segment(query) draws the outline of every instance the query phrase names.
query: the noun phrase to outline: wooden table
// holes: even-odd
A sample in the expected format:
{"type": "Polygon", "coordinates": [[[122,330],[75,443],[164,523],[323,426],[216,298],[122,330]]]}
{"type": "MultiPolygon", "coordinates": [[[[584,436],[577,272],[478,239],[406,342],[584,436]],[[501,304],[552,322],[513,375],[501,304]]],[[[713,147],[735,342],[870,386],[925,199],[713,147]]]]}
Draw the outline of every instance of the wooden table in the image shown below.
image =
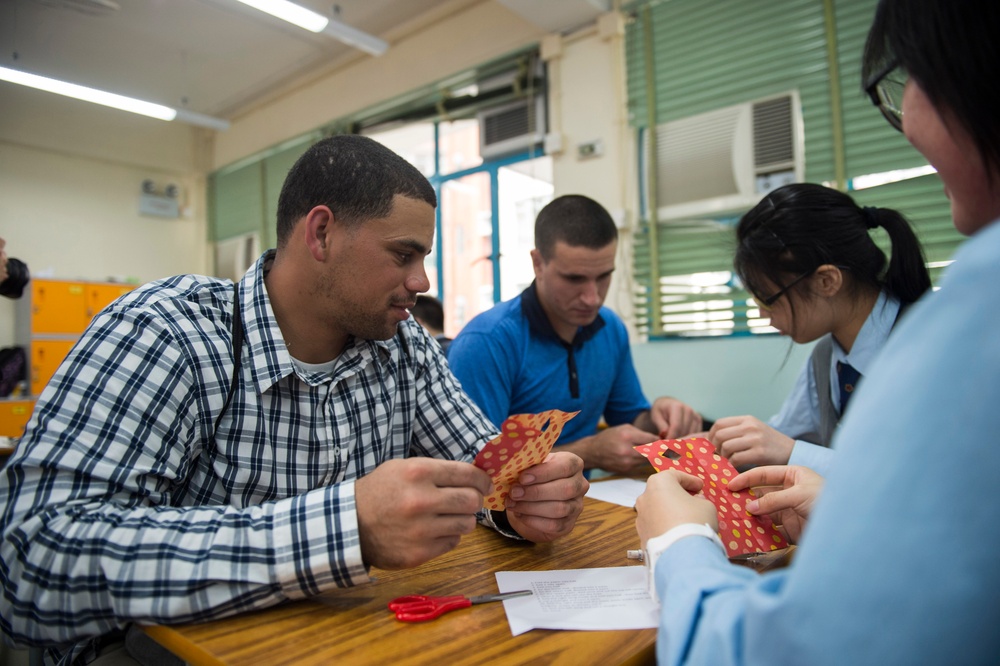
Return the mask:
{"type": "Polygon", "coordinates": [[[509,570],[553,570],[637,565],[626,558],[626,550],[639,548],[634,509],[585,498],[585,507],[572,534],[550,544],[515,543],[480,525],[453,551],[417,568],[401,571],[372,570],[377,580],[369,585],[336,590],[307,601],[299,601],[222,620],[198,624],[145,627],[149,635],[194,666],[291,665],[302,666],[335,664],[372,665],[440,664],[446,666],[469,664],[655,664],[656,629],[600,632],[533,630],[512,638],[502,603],[490,603],[452,612],[425,623],[400,623],[386,607],[394,597],[418,593],[437,595],[476,595],[497,592],[495,572],[509,570]]]}

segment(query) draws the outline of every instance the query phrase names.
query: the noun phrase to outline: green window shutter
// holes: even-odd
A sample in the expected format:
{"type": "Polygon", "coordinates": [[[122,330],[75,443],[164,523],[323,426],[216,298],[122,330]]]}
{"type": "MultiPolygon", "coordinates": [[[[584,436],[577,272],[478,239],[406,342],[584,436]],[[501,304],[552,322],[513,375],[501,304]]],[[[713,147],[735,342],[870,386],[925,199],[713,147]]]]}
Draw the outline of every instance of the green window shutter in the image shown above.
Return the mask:
{"type": "Polygon", "coordinates": [[[902,133],[891,128],[882,115],[878,112],[862,89],[861,62],[865,40],[874,16],[876,1],[841,0],[835,3],[835,18],[838,60],[842,95],[842,109],[844,126],[845,162],[847,179],[865,175],[926,165],[927,161],[906,139],[902,133]]]}
{"type": "Polygon", "coordinates": [[[261,232],[264,218],[263,175],[262,163],[255,162],[227,172],[218,172],[210,177],[211,205],[210,209],[212,214],[210,222],[211,240],[218,241],[251,232],[261,232]]]}
{"type": "MultiPolygon", "coordinates": [[[[881,117],[863,92],[859,74],[863,47],[877,0],[784,0],[772,3],[725,0],[709,3],[696,0],[652,0],[627,6],[633,17],[625,30],[629,119],[641,137],[648,127],[792,90],[798,91],[804,128],[805,181],[832,184],[836,179],[836,135],[833,124],[840,115],[843,133],[843,165],[849,191],[860,176],[925,166],[927,161],[881,117]],[[828,44],[833,39],[841,104],[834,110],[828,44]],[[827,25],[826,9],[831,8],[832,23],[827,25]],[[651,61],[654,76],[646,76],[651,61]]],[[[724,274],[731,269],[735,225],[740,213],[694,225],[660,221],[652,234],[644,201],[639,204],[645,219],[634,237],[634,262],[636,325],[641,332],[671,336],[761,332],[755,306],[748,306],[748,295],[724,274]]],[[[897,208],[913,222],[936,281],[942,263],[948,262],[961,237],[952,227],[948,203],[936,174],[850,192],[859,204],[897,208]]],[[[890,247],[883,231],[874,233],[888,255],[890,247]]],[[[640,149],[640,160],[649,159],[640,149]]]]}
{"type": "Polygon", "coordinates": [[[281,189],[288,172],[295,162],[314,142],[311,138],[306,142],[300,142],[266,157],[263,161],[264,193],[265,209],[264,227],[261,239],[263,248],[271,248],[277,246],[276,229],[277,211],[278,201],[281,189]]]}

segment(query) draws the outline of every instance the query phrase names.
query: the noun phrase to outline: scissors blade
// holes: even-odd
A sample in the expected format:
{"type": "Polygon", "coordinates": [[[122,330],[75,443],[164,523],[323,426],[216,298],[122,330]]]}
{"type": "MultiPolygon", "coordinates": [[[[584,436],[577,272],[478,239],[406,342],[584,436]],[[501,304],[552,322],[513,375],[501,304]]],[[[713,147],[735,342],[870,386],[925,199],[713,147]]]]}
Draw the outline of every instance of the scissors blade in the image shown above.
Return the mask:
{"type": "Polygon", "coordinates": [[[474,596],[469,598],[472,604],[477,604],[490,602],[501,601],[512,598],[532,595],[534,591],[528,590],[521,590],[512,592],[496,594],[491,594],[478,596],[474,596]]]}

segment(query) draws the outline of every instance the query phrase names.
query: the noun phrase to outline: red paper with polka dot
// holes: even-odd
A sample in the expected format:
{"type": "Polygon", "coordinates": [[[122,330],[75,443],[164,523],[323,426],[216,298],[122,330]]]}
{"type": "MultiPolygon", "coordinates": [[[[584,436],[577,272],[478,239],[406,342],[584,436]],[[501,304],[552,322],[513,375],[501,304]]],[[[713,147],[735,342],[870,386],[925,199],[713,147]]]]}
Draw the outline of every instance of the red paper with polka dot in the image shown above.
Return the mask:
{"type": "Polygon", "coordinates": [[[716,506],[719,525],[719,535],[726,548],[729,557],[748,553],[765,552],[787,547],[788,542],[767,516],[756,516],[746,511],[744,507],[746,501],[755,495],[751,490],[733,492],[728,489],[728,481],[738,473],[728,460],[715,453],[714,446],[705,438],[690,438],[678,440],[662,440],[633,448],[649,460],[658,472],[673,468],[700,478],[704,481],[703,494],[716,506]],[[679,458],[668,458],[664,453],[669,449],[677,453],[679,458]]]}
{"type": "Polygon", "coordinates": [[[495,510],[502,510],[512,484],[516,482],[522,471],[543,461],[560,435],[563,425],[579,412],[567,413],[556,409],[536,414],[519,414],[508,417],[501,426],[501,434],[488,443],[476,457],[474,464],[488,473],[493,478],[494,492],[484,500],[484,507],[495,510]]]}

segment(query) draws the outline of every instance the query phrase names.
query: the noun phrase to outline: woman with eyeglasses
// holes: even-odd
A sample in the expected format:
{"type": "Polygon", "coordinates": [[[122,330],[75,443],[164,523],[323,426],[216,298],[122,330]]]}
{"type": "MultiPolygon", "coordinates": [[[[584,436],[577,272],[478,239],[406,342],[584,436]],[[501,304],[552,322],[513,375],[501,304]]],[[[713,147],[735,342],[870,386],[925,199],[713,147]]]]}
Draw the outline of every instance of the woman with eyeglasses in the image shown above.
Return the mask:
{"type": "Polygon", "coordinates": [[[996,492],[1000,462],[1000,100],[995,83],[1000,67],[1000,3],[969,0],[881,0],[865,47],[863,77],[881,109],[936,169],[948,195],[955,227],[970,237],[958,251],[936,291],[911,307],[864,378],[863,399],[852,405],[833,439],[837,454],[822,489],[799,482],[794,465],[757,467],[732,479],[731,489],[769,485],[783,488],[746,503],[753,513],[785,511],[786,524],[808,518],[791,566],[763,574],[730,564],[718,543],[716,509],[696,493],[701,481],[671,472],[652,475],[637,503],[637,527],[661,604],[657,652],[659,664],[996,664],[1000,655],[1000,565],[1000,493],[996,492]],[[901,101],[885,94],[881,84],[895,70],[905,82],[901,101]]]}
{"type": "Polygon", "coordinates": [[[931,287],[919,241],[903,215],[889,208],[859,207],[848,194],[817,184],[790,184],[774,190],[739,220],[734,270],[758,306],[760,316],[798,344],[819,340],[779,413],[765,423],[750,415],[719,418],[707,435],[718,451],[737,467],[786,463],[805,466],[825,475],[832,458],[830,441],[850,398],[905,310],[931,287]],[[889,261],[871,236],[872,229],[883,228],[891,242],[892,252],[889,261]]]}

